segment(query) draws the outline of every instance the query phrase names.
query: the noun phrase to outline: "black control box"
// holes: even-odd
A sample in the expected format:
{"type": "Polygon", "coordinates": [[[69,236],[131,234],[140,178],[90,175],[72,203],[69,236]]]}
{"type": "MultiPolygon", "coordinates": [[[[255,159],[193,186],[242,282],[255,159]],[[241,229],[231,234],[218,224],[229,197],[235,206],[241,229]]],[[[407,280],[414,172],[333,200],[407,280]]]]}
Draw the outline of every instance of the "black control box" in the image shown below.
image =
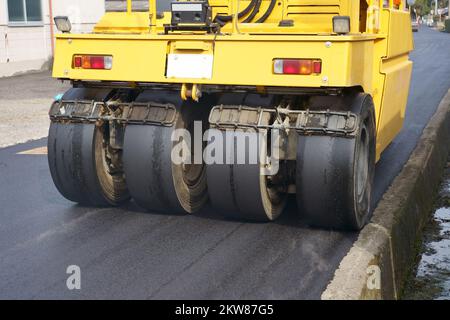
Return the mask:
{"type": "Polygon", "coordinates": [[[179,1],[171,3],[171,11],[172,15],[171,24],[174,26],[182,24],[193,24],[210,25],[212,20],[212,12],[210,7],[207,1],[179,1]]]}

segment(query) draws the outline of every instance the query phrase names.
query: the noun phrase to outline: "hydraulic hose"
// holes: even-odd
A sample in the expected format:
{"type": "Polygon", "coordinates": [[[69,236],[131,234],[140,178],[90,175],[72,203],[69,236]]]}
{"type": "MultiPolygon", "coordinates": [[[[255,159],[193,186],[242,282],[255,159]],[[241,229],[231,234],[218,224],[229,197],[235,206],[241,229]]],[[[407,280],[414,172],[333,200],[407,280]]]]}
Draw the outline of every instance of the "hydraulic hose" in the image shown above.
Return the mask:
{"type": "MultiPolygon", "coordinates": [[[[239,13],[238,14],[238,18],[240,19],[246,16],[254,7],[259,0],[252,0],[250,3],[244,10],[239,13]]],[[[214,19],[219,20],[222,22],[230,22],[232,19],[232,15],[219,15],[214,19]]]]}
{"type": "Polygon", "coordinates": [[[267,10],[264,14],[264,15],[259,18],[256,22],[257,23],[261,23],[265,22],[272,12],[275,6],[277,0],[271,0],[271,2],[267,10]]]}
{"type": "Polygon", "coordinates": [[[252,21],[259,11],[260,8],[263,0],[256,0],[257,2],[254,8],[253,9],[252,13],[242,22],[244,23],[250,23],[252,21]]]}

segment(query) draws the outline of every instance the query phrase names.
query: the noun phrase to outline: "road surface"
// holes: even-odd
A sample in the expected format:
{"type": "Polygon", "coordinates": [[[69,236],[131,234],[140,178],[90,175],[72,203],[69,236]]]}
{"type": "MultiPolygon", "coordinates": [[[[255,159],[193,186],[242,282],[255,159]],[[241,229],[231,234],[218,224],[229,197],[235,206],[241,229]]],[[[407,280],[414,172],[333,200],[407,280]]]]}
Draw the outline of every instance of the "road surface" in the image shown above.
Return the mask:
{"type": "MultiPolygon", "coordinates": [[[[45,154],[45,138],[31,143],[0,149],[0,298],[32,298],[95,299],[99,298],[178,299],[318,299],[333,276],[335,270],[354,242],[358,234],[326,231],[309,228],[295,218],[295,203],[291,201],[289,209],[278,222],[269,224],[243,223],[225,220],[208,209],[192,216],[164,215],[143,212],[133,203],[118,209],[83,208],[60,197],[51,180],[45,154]],[[66,286],[66,270],[72,264],[81,268],[81,290],[68,290],[66,286]]],[[[415,66],[405,128],[383,156],[377,167],[374,203],[378,201],[407,159],[424,127],[434,112],[439,102],[450,86],[450,35],[422,28],[416,36],[416,50],[412,56],[415,66]]]]}
{"type": "Polygon", "coordinates": [[[44,72],[5,78],[0,78],[0,148],[41,138],[46,137],[48,133],[49,120],[48,113],[48,106],[51,104],[56,93],[66,91],[70,86],[68,82],[63,83],[55,80],[50,77],[50,72],[44,72]],[[22,123],[26,123],[25,127],[22,123]]]}

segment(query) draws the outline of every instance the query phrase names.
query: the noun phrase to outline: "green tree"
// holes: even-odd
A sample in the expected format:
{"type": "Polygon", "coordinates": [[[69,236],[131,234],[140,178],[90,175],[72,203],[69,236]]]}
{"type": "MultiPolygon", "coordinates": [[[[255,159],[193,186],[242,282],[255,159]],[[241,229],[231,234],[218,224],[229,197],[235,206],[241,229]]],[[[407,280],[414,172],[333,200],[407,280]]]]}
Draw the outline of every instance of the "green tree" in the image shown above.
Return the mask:
{"type": "Polygon", "coordinates": [[[448,8],[449,0],[439,0],[440,8],[448,8]]]}
{"type": "MultiPolygon", "coordinates": [[[[416,0],[415,5],[414,3],[413,7],[420,16],[430,14],[431,10],[434,10],[435,6],[435,0],[416,0]]],[[[447,8],[449,3],[449,0],[438,0],[438,4],[439,8],[447,8]]]]}
{"type": "Polygon", "coordinates": [[[431,10],[430,5],[431,0],[416,0],[415,4],[413,6],[419,16],[423,16],[429,14],[431,10]]]}

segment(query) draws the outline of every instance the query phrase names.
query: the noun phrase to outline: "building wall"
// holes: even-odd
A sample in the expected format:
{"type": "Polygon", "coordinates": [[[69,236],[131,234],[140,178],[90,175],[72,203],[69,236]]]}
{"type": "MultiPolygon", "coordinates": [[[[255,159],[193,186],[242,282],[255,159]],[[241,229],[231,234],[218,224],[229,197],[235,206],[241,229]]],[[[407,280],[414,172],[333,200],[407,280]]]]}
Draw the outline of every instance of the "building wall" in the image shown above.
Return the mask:
{"type": "MultiPolygon", "coordinates": [[[[43,23],[37,26],[11,26],[8,21],[7,0],[0,0],[0,77],[10,76],[16,74],[48,67],[52,57],[51,34],[50,25],[49,0],[41,0],[43,23]]],[[[62,0],[52,0],[53,16],[65,15],[69,16],[73,26],[73,33],[90,32],[95,24],[105,12],[105,5],[104,0],[62,0]]],[[[53,31],[57,32],[56,26],[53,31]]]]}
{"type": "MultiPolygon", "coordinates": [[[[126,11],[127,6],[126,4],[127,0],[105,0],[106,6],[106,11],[126,11]]],[[[149,7],[149,1],[147,0],[133,0],[132,4],[132,8],[133,10],[142,11],[147,11],[149,7]]],[[[170,9],[170,4],[173,0],[158,0],[157,3],[157,10],[160,11],[169,11],[170,9]]]]}

